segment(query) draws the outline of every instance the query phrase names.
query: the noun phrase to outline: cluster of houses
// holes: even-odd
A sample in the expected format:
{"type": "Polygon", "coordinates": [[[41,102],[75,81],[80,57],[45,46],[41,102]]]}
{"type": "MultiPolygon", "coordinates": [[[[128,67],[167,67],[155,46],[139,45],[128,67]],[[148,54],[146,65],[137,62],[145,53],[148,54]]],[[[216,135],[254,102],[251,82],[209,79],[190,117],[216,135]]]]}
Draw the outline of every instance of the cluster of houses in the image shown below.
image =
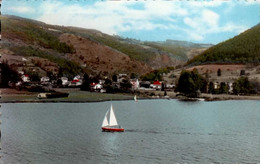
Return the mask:
{"type": "MultiPolygon", "coordinates": [[[[231,82],[225,82],[225,83],[228,87],[228,93],[233,93],[233,83],[231,82]]],[[[219,82],[213,82],[213,85],[215,90],[220,89],[221,85],[221,83],[219,82]]]]}
{"type": "MultiPolygon", "coordinates": [[[[59,82],[55,81],[55,82],[50,79],[49,77],[45,76],[40,78],[40,82],[38,82],[38,84],[43,85],[50,85],[53,87],[57,86],[64,87],[79,87],[82,85],[83,81],[83,77],[79,75],[77,75],[71,80],[70,81],[67,77],[63,77],[59,78],[59,82]]],[[[165,88],[173,89],[175,86],[174,84],[163,84],[163,82],[159,81],[150,82],[146,81],[138,81],[140,80],[136,78],[134,79],[130,79],[129,81],[131,84],[133,90],[143,89],[156,90],[160,90],[162,89],[162,85],[165,85],[165,88]]],[[[106,91],[103,86],[104,86],[105,80],[100,79],[98,82],[94,82],[90,83],[91,90],[99,92],[106,92],[106,91]]],[[[19,73],[22,81],[17,83],[16,86],[20,85],[23,83],[31,83],[30,76],[27,74],[23,74],[25,73],[20,71],[19,73]]],[[[117,77],[117,81],[112,83],[119,88],[120,88],[120,83],[122,83],[124,79],[128,79],[128,78],[127,74],[118,74],[117,77]]]]}
{"type": "MultiPolygon", "coordinates": [[[[136,78],[134,79],[130,79],[129,82],[130,82],[132,86],[132,90],[161,90],[163,86],[165,90],[174,90],[175,86],[175,84],[170,84],[160,81],[148,82],[150,81],[138,81],[140,80],[136,78]]],[[[83,77],[79,75],[77,75],[71,80],[70,81],[67,77],[63,77],[59,78],[60,81],[58,85],[61,87],[79,87],[81,86],[83,81],[83,77]]],[[[105,88],[102,86],[104,86],[105,80],[100,80],[97,81],[99,82],[94,82],[90,83],[90,86],[92,91],[101,92],[106,92],[105,88]]],[[[40,78],[40,80],[39,84],[44,85],[50,85],[53,87],[57,86],[57,81],[54,82],[50,80],[50,78],[46,76],[40,78]]],[[[118,74],[117,77],[117,82],[113,82],[113,84],[119,88],[120,88],[120,84],[124,79],[128,79],[128,78],[127,74],[118,74]]],[[[17,83],[16,85],[19,85],[24,82],[29,83],[30,83],[30,76],[27,74],[22,73],[24,72],[18,72],[21,76],[22,82],[17,83]]],[[[228,92],[231,93],[233,92],[233,83],[231,82],[227,82],[225,83],[228,87],[228,92]]],[[[218,82],[213,82],[214,89],[219,89],[222,83],[218,82]]]]}

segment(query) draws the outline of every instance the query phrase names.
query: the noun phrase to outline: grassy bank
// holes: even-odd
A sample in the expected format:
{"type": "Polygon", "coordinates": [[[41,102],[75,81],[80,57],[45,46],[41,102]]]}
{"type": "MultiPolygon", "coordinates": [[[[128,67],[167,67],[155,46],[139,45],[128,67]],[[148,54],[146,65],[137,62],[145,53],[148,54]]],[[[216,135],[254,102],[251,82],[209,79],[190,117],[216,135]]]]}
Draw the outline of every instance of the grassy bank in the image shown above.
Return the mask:
{"type": "Polygon", "coordinates": [[[81,91],[78,89],[57,89],[57,91],[69,93],[69,97],[65,98],[57,98],[41,99],[37,98],[38,93],[26,92],[18,92],[10,89],[6,89],[2,94],[2,98],[0,100],[1,103],[6,103],[25,102],[97,102],[102,101],[121,100],[131,100],[133,99],[133,95],[119,94],[113,94],[97,93],[93,92],[81,91]]]}
{"type": "MultiPolygon", "coordinates": [[[[18,102],[29,103],[48,102],[52,103],[65,102],[69,103],[70,102],[93,102],[112,101],[129,100],[133,100],[134,95],[132,94],[115,94],[99,93],[93,92],[81,91],[78,89],[72,88],[74,89],[56,89],[56,91],[69,93],[69,97],[65,98],[57,98],[41,99],[37,98],[38,93],[35,93],[23,91],[19,91],[11,89],[0,89],[2,92],[2,98],[0,99],[0,103],[20,103],[18,102]]],[[[203,98],[207,101],[212,101],[235,100],[260,100],[260,96],[258,95],[244,96],[246,95],[234,95],[218,94],[214,95],[210,94],[203,94],[202,93],[201,98],[203,98]]],[[[166,98],[163,91],[140,91],[140,94],[138,94],[138,99],[159,99],[166,98]]],[[[178,98],[174,92],[167,92],[167,98],[176,99],[178,98]]]]}

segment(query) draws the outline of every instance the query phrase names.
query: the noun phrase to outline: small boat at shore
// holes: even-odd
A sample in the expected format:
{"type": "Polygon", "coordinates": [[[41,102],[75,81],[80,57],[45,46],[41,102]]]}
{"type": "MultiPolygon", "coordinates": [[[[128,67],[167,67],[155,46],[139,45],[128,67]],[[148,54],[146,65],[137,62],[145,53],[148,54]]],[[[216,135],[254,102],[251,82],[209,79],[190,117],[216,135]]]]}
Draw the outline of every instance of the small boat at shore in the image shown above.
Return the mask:
{"type": "Polygon", "coordinates": [[[102,124],[102,131],[105,132],[124,132],[124,128],[121,128],[120,124],[119,126],[117,122],[117,121],[113,108],[112,103],[111,106],[106,113],[102,124]]]}
{"type": "Polygon", "coordinates": [[[53,93],[40,93],[36,96],[40,99],[45,98],[59,98],[68,97],[69,95],[69,93],[55,92],[51,92],[53,93]]]}

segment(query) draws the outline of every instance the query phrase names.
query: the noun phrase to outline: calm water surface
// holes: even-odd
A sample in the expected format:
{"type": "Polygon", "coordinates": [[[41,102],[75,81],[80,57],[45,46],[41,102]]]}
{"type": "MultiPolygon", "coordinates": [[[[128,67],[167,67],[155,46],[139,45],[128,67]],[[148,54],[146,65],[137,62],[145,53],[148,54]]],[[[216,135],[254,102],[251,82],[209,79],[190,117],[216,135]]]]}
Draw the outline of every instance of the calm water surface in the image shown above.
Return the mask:
{"type": "Polygon", "coordinates": [[[122,101],[112,102],[118,121],[126,130],[124,133],[111,133],[101,132],[101,126],[105,113],[110,106],[111,102],[93,103],[30,103],[2,104],[2,126],[2,148],[1,152],[2,156],[2,162],[7,164],[12,163],[38,163],[49,164],[53,163],[58,164],[95,163],[260,163],[260,101],[229,101],[207,102],[183,102],[176,100],[142,100],[137,103],[133,101],[122,101]]]}

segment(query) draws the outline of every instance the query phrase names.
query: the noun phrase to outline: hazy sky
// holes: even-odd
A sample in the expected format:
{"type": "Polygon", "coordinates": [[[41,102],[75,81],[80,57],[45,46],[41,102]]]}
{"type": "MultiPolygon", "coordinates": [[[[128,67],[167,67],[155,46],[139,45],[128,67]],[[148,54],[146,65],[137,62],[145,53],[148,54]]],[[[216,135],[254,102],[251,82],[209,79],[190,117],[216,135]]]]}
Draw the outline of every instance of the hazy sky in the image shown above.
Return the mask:
{"type": "Polygon", "coordinates": [[[108,34],[113,34],[142,40],[161,41],[168,39],[190,41],[200,43],[211,43],[215,44],[233,37],[259,23],[260,23],[260,0],[200,0],[170,0],[166,1],[162,0],[112,0],[108,1],[104,0],[3,0],[2,5],[2,14],[14,15],[34,19],[50,24],[83,27],[85,28],[96,29],[108,34]]]}

